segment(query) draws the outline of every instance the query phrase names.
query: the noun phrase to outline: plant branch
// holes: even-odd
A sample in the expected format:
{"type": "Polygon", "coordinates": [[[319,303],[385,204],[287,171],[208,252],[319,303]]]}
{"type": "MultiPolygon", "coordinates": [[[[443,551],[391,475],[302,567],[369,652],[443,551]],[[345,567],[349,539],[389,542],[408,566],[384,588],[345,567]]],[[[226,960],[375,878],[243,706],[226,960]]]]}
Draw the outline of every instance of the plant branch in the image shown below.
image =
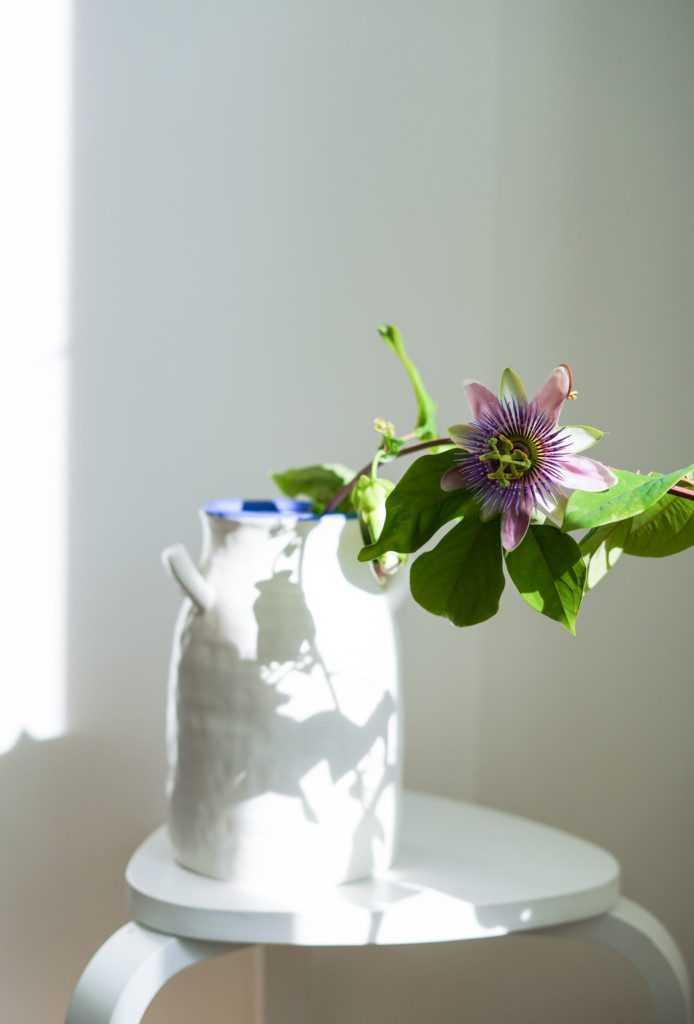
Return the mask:
{"type": "MultiPolygon", "coordinates": [[[[349,482],[340,489],[327,506],[324,515],[333,512],[352,491],[360,477],[371,472],[379,449],[373,459],[368,462],[349,482]]],[[[447,445],[451,447],[452,443],[450,437],[445,437],[416,443],[418,444],[403,446],[397,453],[396,458],[410,454],[433,447],[447,445]]],[[[675,485],[666,492],[688,500],[694,500],[694,488],[675,485]]]]}
{"type": "MultiPolygon", "coordinates": [[[[362,475],[365,475],[371,471],[375,455],[349,482],[340,489],[327,506],[324,515],[333,512],[349,495],[362,475]]],[[[452,443],[449,437],[444,437],[426,441],[415,444],[402,447],[397,453],[395,457],[399,458],[402,456],[412,454],[418,451],[437,446],[446,445],[451,446],[452,443]]]]}
{"type": "Polygon", "coordinates": [[[675,485],[669,489],[667,493],[670,493],[679,497],[685,498],[690,500],[694,500],[694,488],[682,487],[678,485],[675,485]]]}

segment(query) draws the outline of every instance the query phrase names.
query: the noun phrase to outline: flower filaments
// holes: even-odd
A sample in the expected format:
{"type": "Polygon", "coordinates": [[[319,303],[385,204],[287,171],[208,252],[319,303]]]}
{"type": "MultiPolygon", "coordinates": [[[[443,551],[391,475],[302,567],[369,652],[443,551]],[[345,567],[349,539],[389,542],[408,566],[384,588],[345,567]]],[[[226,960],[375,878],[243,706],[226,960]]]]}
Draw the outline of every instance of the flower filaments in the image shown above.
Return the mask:
{"type": "Polygon", "coordinates": [[[440,482],[443,490],[467,487],[479,501],[481,518],[488,519],[500,512],[502,517],[502,541],[506,550],[513,550],[522,541],[534,510],[551,517],[562,511],[566,500],[562,487],[595,491],[605,490],[616,482],[614,474],[599,463],[576,454],[598,441],[603,433],[590,427],[558,427],[557,422],[562,403],[574,394],[569,368],[563,365],[555,369],[532,401],[528,401],[522,382],[510,369],[504,370],[500,399],[477,381],[465,381],[464,386],[473,411],[474,421],[449,428],[450,438],[466,452],[458,465],[447,471],[440,482]]]}
{"type": "Polygon", "coordinates": [[[522,506],[554,508],[560,498],[561,458],[570,449],[571,438],[564,430],[557,428],[548,414],[539,409],[536,402],[526,404],[516,399],[496,400],[496,407],[485,409],[469,427],[465,441],[465,450],[473,457],[462,460],[458,471],[460,480],[479,500],[483,517],[487,518],[498,512],[510,511],[518,514],[522,506]]]}

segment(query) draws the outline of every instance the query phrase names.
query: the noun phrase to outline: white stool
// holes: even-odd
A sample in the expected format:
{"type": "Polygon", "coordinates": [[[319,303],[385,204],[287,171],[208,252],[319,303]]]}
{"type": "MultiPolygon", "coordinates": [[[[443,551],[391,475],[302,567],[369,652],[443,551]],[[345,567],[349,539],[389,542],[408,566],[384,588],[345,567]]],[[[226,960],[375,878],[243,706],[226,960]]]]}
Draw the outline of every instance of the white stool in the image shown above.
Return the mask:
{"type": "Polygon", "coordinates": [[[583,840],[539,824],[483,807],[415,793],[405,794],[402,836],[396,866],[379,877],[332,888],[250,890],[209,879],[182,868],[175,862],[165,828],[155,831],[133,855],[126,872],[130,908],[135,920],[115,933],[92,958],[78,983],[65,1024],[138,1024],[154,996],[174,974],[194,963],[250,945],[357,946],[462,941],[526,931],[593,942],[611,948],[629,960],[646,981],[652,997],[655,1024],[691,1024],[688,969],[672,937],[652,915],[619,895],[619,865],[608,853],[583,840]]]}

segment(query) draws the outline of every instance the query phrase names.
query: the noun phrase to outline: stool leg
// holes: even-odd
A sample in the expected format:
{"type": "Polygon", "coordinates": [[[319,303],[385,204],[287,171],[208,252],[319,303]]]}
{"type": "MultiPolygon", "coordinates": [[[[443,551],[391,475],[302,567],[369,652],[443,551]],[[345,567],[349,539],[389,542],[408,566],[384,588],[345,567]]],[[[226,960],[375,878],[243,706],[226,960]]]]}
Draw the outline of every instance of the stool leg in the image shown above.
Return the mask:
{"type": "Polygon", "coordinates": [[[655,1024],[692,1024],[690,988],[687,968],[681,953],[672,936],[654,916],[630,900],[622,899],[614,909],[600,916],[528,933],[582,940],[602,945],[617,952],[633,965],[647,983],[652,998],[655,1024]]]}
{"type": "Polygon", "coordinates": [[[156,994],[172,976],[194,963],[219,955],[241,949],[244,945],[187,940],[149,930],[132,921],[110,937],[98,951],[86,967],[76,987],[67,1015],[65,1024],[139,1024],[148,1006],[156,994]]]}

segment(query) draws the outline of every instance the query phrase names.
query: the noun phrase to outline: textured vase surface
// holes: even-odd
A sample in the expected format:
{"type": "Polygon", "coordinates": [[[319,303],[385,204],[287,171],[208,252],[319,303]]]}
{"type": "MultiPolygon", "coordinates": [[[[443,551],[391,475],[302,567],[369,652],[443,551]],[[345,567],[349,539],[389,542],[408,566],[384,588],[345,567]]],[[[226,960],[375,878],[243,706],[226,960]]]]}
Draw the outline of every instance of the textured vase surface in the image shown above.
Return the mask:
{"type": "Polygon", "coordinates": [[[301,503],[215,502],[202,511],[204,537],[201,563],[173,573],[188,594],[177,621],[172,654],[167,725],[169,768],[168,797],[170,833],[178,862],[203,874],[244,885],[335,884],[368,876],[390,865],[396,839],[400,786],[400,737],[397,651],[392,614],[393,595],[384,592],[356,557],[361,544],[357,521],[341,515],[311,516],[301,503]]]}

